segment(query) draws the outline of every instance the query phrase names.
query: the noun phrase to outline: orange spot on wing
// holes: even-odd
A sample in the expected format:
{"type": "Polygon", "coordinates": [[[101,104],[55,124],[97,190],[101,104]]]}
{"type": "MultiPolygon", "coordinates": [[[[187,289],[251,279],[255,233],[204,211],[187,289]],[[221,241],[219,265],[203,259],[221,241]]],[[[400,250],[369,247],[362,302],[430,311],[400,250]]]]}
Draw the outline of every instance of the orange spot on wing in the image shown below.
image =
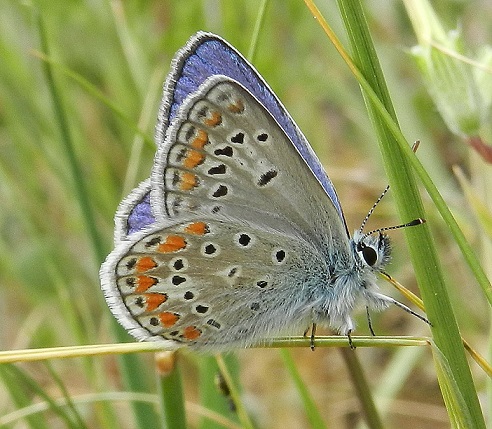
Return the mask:
{"type": "Polygon", "coordinates": [[[175,313],[168,312],[164,312],[159,314],[159,318],[161,323],[163,326],[168,328],[174,326],[180,318],[179,314],[175,313]]]}
{"type": "Polygon", "coordinates": [[[218,125],[222,122],[222,117],[220,113],[216,111],[213,111],[211,117],[207,117],[204,121],[204,124],[211,127],[214,127],[218,125]]]}
{"type": "Polygon", "coordinates": [[[156,293],[148,293],[150,294],[145,294],[146,310],[146,311],[151,312],[157,309],[162,303],[166,302],[168,298],[166,294],[156,293]]]}
{"type": "Polygon", "coordinates": [[[191,144],[191,146],[197,149],[203,149],[206,144],[209,143],[208,139],[208,135],[205,131],[200,129],[199,131],[198,129],[197,135],[190,144],[191,144]]]}
{"type": "Polygon", "coordinates": [[[242,101],[238,99],[235,103],[232,103],[228,105],[228,110],[233,113],[242,113],[244,110],[244,105],[242,101]]]}
{"type": "Polygon", "coordinates": [[[138,276],[137,279],[137,287],[135,290],[136,292],[140,292],[140,293],[144,292],[148,289],[156,284],[157,284],[158,280],[156,278],[148,276],[138,276]]]}
{"type": "Polygon", "coordinates": [[[168,235],[165,242],[160,244],[157,249],[158,252],[165,253],[175,252],[179,250],[181,250],[185,248],[187,243],[183,237],[176,235],[168,235]]]}
{"type": "Polygon", "coordinates": [[[192,189],[198,185],[198,180],[197,176],[192,173],[187,172],[183,172],[181,176],[180,187],[182,191],[187,191],[192,189]]]}
{"type": "Polygon", "coordinates": [[[194,326],[187,326],[183,331],[183,337],[188,340],[194,340],[200,337],[202,333],[202,331],[194,326]]]}
{"type": "Polygon", "coordinates": [[[184,167],[192,169],[199,165],[204,161],[205,157],[203,154],[195,150],[187,150],[187,155],[183,163],[184,167]]]}
{"type": "Polygon", "coordinates": [[[202,222],[193,222],[195,223],[191,223],[185,227],[185,232],[192,234],[201,235],[205,235],[208,231],[208,226],[206,223],[202,222]]]}
{"type": "Polygon", "coordinates": [[[142,257],[138,259],[135,267],[137,272],[142,273],[140,272],[145,272],[156,267],[157,267],[158,264],[150,257],[142,257]]]}

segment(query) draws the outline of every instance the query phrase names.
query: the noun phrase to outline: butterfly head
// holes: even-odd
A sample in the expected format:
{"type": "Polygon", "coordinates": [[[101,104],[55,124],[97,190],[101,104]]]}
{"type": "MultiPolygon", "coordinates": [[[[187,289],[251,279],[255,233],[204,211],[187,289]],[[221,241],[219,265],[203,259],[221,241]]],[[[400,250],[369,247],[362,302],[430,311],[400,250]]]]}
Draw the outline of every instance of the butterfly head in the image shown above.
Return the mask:
{"type": "Polygon", "coordinates": [[[363,264],[377,271],[381,271],[390,262],[391,247],[390,238],[385,234],[380,232],[376,235],[370,234],[363,234],[360,230],[356,230],[352,240],[356,251],[363,264]]]}
{"type": "Polygon", "coordinates": [[[386,231],[419,225],[426,222],[424,219],[418,218],[408,223],[376,229],[366,233],[363,232],[365,226],[377,206],[389,190],[389,184],[373,205],[364,219],[359,229],[355,231],[352,239],[352,243],[356,252],[360,258],[364,266],[367,266],[376,271],[382,271],[390,261],[391,247],[390,239],[384,232],[386,231]]]}

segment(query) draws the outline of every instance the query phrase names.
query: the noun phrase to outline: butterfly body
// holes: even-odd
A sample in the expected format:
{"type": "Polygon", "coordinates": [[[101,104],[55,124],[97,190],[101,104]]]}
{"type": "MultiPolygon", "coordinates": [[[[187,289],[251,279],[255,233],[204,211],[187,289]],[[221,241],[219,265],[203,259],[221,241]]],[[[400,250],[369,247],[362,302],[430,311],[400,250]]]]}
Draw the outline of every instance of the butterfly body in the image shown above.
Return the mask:
{"type": "Polygon", "coordinates": [[[355,327],[350,314],[361,304],[378,310],[388,305],[388,298],[377,291],[375,274],[389,261],[389,241],[385,235],[366,236],[358,232],[350,239],[335,189],[303,135],[265,82],[238,52],[217,36],[199,32],[177,56],[166,84],[156,134],[158,146],[151,177],[122,202],[116,216],[115,248],[101,268],[102,285],[109,306],[121,324],[139,340],[165,341],[170,348],[185,345],[201,350],[217,351],[255,344],[277,336],[297,334],[313,323],[328,325],[346,335],[355,327]]]}

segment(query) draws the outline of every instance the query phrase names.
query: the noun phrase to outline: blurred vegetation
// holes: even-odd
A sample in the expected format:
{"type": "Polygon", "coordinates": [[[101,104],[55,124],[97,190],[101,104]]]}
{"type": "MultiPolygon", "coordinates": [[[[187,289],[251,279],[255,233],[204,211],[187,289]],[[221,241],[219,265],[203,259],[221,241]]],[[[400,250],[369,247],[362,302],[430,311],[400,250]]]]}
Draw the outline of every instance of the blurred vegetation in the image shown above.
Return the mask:
{"type": "MultiPolygon", "coordinates": [[[[6,1],[0,3],[0,280],[2,327],[0,341],[2,350],[108,343],[116,341],[113,321],[100,290],[98,272],[103,257],[112,249],[113,215],[121,198],[149,174],[155,150],[152,138],[163,81],[174,53],[198,30],[212,31],[224,37],[246,55],[248,51],[261,0],[117,1],[6,1]],[[39,23],[42,22],[60,105],[56,104],[46,77],[39,23]],[[80,176],[75,176],[56,108],[64,110],[75,162],[80,166],[80,176]],[[87,186],[88,207],[80,202],[80,184],[87,186]],[[89,226],[83,210],[89,210],[94,218],[89,226]]],[[[271,0],[268,4],[253,63],[282,100],[315,149],[337,189],[350,227],[356,229],[387,183],[378,149],[358,85],[301,0],[271,0]]],[[[453,133],[440,116],[409,49],[418,42],[402,3],[374,0],[365,3],[373,37],[403,133],[409,141],[421,140],[418,155],[490,274],[492,185],[491,167],[472,149],[467,139],[453,133]]],[[[131,404],[138,401],[157,409],[159,400],[153,355],[135,356],[142,393],[124,393],[125,377],[115,357],[72,359],[0,367],[0,427],[105,427],[132,428],[142,423],[131,404]],[[36,403],[49,404],[46,409],[27,408],[36,403]],[[21,412],[31,412],[29,419],[20,418],[21,412]],[[65,397],[68,407],[56,404],[65,397]]],[[[422,348],[358,348],[357,353],[387,427],[449,428],[449,422],[437,381],[430,351],[422,348]]],[[[240,374],[242,399],[255,424],[261,428],[316,427],[306,413],[281,355],[273,349],[238,350],[234,371],[240,374]]],[[[438,247],[450,297],[463,335],[482,354],[488,355],[489,310],[486,301],[441,218],[423,192],[428,221],[438,247]]],[[[348,373],[338,350],[318,348],[314,353],[305,348],[291,352],[299,374],[328,427],[357,427],[362,418],[348,373]]],[[[492,39],[492,5],[487,1],[438,0],[433,3],[437,14],[448,29],[460,27],[470,53],[484,47],[492,39]]],[[[219,371],[208,359],[184,352],[179,358],[189,427],[205,427],[200,415],[197,382],[219,371]]],[[[378,335],[429,335],[425,324],[394,307],[372,318],[378,335]]],[[[418,293],[401,232],[394,232],[393,262],[387,270],[408,288],[418,293]]],[[[398,223],[390,192],[371,218],[371,227],[388,226],[398,223]]],[[[318,6],[343,42],[347,42],[335,3],[318,1],[318,6]]],[[[487,378],[475,363],[470,363],[479,395],[485,399],[487,378]]],[[[216,392],[225,416],[234,420],[229,399],[216,392]]],[[[480,128],[482,141],[492,142],[490,125],[480,128]]],[[[368,334],[364,315],[360,314],[357,334],[368,334]]],[[[382,290],[400,300],[397,292],[382,284],[382,290]]]]}

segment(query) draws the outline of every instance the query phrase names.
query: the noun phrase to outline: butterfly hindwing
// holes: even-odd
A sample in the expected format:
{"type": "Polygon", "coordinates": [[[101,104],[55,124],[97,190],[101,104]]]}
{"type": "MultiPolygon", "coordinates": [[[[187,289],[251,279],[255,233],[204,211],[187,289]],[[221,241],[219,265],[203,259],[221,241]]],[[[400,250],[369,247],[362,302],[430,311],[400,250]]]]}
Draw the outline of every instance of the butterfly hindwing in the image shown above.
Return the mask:
{"type": "Polygon", "coordinates": [[[129,235],[144,229],[156,221],[151,205],[150,200],[151,181],[148,179],[139,184],[119,205],[115,217],[115,227],[114,242],[116,244],[127,239],[129,235]]]}
{"type": "Polygon", "coordinates": [[[329,281],[323,277],[327,271],[326,263],[312,246],[278,223],[276,229],[258,228],[253,224],[216,218],[175,222],[168,221],[164,224],[137,234],[134,241],[120,244],[103,265],[103,288],[117,318],[136,338],[170,341],[203,349],[211,348],[215,350],[235,346],[245,346],[280,333],[297,333],[307,325],[312,316],[309,301],[317,284],[329,281]],[[307,268],[318,265],[316,272],[307,268]],[[297,291],[291,285],[298,285],[297,291]]]}

